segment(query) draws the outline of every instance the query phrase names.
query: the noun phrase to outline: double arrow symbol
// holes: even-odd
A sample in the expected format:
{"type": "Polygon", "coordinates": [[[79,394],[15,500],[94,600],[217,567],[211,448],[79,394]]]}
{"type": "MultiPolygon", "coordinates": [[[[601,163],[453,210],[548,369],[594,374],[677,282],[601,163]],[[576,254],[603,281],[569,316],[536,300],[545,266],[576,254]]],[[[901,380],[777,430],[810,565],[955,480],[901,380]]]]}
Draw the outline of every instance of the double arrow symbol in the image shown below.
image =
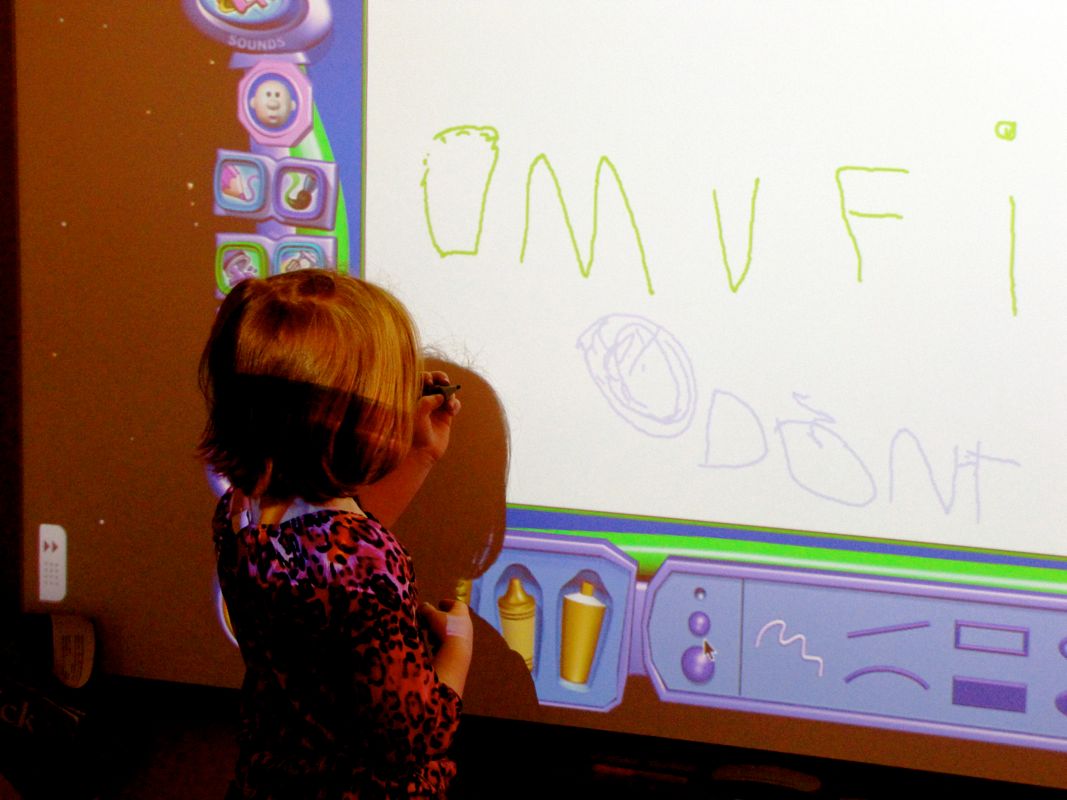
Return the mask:
{"type": "Polygon", "coordinates": [[[46,541],[48,540],[42,542],[43,550],[46,553],[50,551],[53,552],[59,549],[59,545],[54,541],[46,541]]]}

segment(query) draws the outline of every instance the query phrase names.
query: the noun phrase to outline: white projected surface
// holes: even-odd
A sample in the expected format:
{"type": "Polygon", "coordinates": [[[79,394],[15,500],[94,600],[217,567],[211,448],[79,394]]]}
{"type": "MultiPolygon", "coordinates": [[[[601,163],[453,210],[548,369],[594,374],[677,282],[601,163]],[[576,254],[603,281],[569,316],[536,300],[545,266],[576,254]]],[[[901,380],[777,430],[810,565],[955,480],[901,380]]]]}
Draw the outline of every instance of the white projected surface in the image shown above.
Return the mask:
{"type": "Polygon", "coordinates": [[[370,2],[368,16],[365,218],[365,275],[395,290],[415,314],[427,343],[482,372],[502,396],[513,434],[509,500],[519,503],[802,529],[1061,555],[1067,409],[1063,345],[1067,338],[1067,113],[1062,98],[1067,9],[1059,3],[962,3],[370,2]]]}

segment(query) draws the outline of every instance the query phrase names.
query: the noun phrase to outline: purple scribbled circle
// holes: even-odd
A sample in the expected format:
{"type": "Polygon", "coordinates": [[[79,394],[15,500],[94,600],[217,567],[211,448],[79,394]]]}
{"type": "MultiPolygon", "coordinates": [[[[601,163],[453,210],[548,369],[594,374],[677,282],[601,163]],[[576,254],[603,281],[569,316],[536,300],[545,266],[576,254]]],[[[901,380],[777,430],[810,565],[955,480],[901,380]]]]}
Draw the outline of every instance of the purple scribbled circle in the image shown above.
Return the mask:
{"type": "Polygon", "coordinates": [[[707,635],[710,630],[710,618],[703,612],[698,611],[692,613],[689,617],[688,622],[688,626],[691,633],[696,636],[703,637],[707,635]]]}
{"type": "Polygon", "coordinates": [[[664,438],[679,436],[688,429],[696,408],[696,380],[690,357],[680,342],[666,329],[647,319],[636,315],[612,314],[600,319],[583,331],[577,342],[590,376],[613,411],[634,428],[650,436],[664,438]]]}
{"type": "Polygon", "coordinates": [[[715,663],[705,651],[704,646],[695,646],[687,649],[684,653],[681,660],[682,670],[685,677],[694,683],[705,684],[713,678],[715,670],[715,663]]]}

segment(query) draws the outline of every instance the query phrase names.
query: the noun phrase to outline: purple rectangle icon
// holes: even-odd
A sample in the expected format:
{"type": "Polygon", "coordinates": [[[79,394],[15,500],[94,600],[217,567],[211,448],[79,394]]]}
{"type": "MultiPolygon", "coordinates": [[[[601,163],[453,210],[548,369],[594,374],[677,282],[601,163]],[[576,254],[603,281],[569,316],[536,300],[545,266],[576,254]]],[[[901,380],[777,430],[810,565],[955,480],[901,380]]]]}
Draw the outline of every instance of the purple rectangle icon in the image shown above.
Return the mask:
{"type": "Polygon", "coordinates": [[[954,676],[953,681],[953,694],[952,701],[954,705],[1022,713],[1026,711],[1027,688],[1025,684],[1010,683],[983,679],[954,676]]]}
{"type": "Polygon", "coordinates": [[[986,623],[970,622],[957,620],[955,624],[955,648],[961,650],[1026,657],[1029,653],[1029,628],[986,623]]]}

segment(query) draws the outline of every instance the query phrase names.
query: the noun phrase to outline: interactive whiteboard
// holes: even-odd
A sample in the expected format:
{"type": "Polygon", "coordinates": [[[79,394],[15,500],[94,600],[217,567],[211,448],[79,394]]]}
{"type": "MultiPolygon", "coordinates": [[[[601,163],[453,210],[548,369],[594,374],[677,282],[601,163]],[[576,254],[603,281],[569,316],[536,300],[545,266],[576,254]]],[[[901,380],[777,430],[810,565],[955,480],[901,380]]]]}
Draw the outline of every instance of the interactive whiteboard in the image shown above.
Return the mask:
{"type": "Polygon", "coordinates": [[[395,289],[412,309],[428,342],[482,372],[501,395],[513,432],[509,500],[519,504],[753,525],[1045,554],[1067,554],[1060,532],[1065,379],[1063,303],[1067,296],[1064,170],[1067,116],[1055,92],[1067,12],[1054,5],[996,3],[871,3],[548,2],[536,3],[370,3],[366,23],[364,274],[395,289]]]}

